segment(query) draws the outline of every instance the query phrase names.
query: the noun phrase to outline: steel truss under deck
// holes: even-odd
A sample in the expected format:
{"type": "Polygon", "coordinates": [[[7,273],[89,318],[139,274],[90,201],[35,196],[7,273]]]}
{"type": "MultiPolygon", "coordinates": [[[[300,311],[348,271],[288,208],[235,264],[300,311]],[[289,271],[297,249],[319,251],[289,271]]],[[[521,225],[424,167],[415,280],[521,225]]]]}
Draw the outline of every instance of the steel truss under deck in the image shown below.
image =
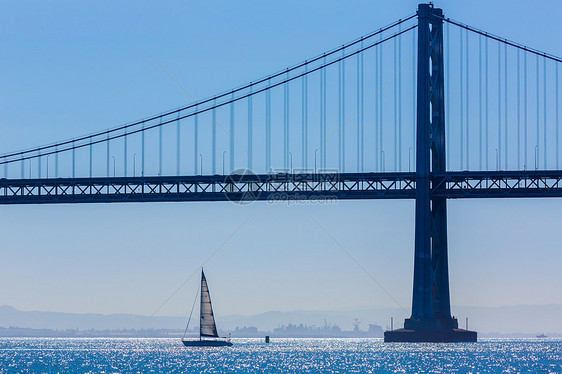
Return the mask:
{"type": "MultiPolygon", "coordinates": [[[[0,179],[0,204],[106,203],[121,202],[192,201],[239,201],[267,200],[271,201],[325,199],[415,199],[416,179],[415,173],[398,173],[340,173],[250,174],[240,175],[132,177],[122,178],[68,178],[46,179],[0,179]]],[[[491,172],[449,172],[432,176],[431,187],[433,196],[449,198],[497,198],[562,197],[562,171],[495,171],[491,172]]]]}
{"type": "Polygon", "coordinates": [[[562,197],[562,171],[558,170],[546,171],[505,171],[483,172],[451,172],[435,175],[433,181],[434,195],[450,198],[500,198],[504,197],[511,198],[550,197],[562,197]]]}

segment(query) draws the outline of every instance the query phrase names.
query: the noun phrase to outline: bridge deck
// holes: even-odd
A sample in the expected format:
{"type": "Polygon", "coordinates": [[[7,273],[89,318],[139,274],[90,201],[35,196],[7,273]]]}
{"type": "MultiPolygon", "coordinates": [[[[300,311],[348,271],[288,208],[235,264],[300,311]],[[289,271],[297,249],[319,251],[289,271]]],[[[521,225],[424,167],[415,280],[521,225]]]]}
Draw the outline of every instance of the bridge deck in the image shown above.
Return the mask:
{"type": "MultiPolygon", "coordinates": [[[[415,197],[416,173],[394,173],[318,173],[222,175],[94,178],[20,179],[0,179],[0,204],[102,203],[123,202],[193,201],[307,200],[322,199],[411,199],[415,197]]],[[[562,197],[562,171],[495,171],[491,172],[450,172],[432,176],[432,187],[435,196],[450,198],[477,198],[562,197]]]]}

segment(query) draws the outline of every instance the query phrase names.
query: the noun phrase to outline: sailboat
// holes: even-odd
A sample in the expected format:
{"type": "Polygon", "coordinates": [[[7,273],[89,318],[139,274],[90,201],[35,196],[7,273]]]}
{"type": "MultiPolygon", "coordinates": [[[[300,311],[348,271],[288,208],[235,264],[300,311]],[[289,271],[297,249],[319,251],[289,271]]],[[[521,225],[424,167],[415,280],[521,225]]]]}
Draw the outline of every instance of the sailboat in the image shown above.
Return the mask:
{"type": "MultiPolygon", "coordinates": [[[[185,333],[182,339],[183,344],[188,347],[195,346],[209,346],[213,347],[222,346],[233,346],[229,338],[219,338],[213,312],[210,295],[207,282],[202,268],[201,277],[201,285],[200,292],[201,290],[200,309],[200,333],[199,340],[193,339],[191,340],[185,339],[185,333]],[[215,338],[213,339],[202,339],[204,338],[215,338]]],[[[188,327],[189,325],[189,319],[188,321],[188,327]]]]}

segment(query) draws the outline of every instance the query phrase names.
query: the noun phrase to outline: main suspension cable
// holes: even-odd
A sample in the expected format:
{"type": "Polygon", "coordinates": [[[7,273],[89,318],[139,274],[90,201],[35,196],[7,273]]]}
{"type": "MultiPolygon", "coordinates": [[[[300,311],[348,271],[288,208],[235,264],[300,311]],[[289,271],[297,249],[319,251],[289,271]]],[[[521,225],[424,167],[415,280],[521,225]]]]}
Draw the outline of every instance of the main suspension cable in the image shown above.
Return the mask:
{"type": "Polygon", "coordinates": [[[174,114],[206,104],[210,103],[236,93],[266,82],[295,70],[302,68],[344,50],[391,29],[417,16],[417,12],[403,19],[401,19],[348,43],[317,56],[313,58],[287,68],[278,72],[241,86],[236,88],[194,103],[149,117],[144,119],[103,131],[52,144],[6,154],[0,156],[3,159],[19,155],[41,151],[70,144],[73,142],[79,142],[93,137],[97,137],[110,134],[118,131],[122,131],[135,126],[174,114]]]}
{"type": "MultiPolygon", "coordinates": [[[[61,153],[71,150],[79,149],[88,146],[93,145],[128,136],[155,128],[161,127],[167,124],[195,116],[195,115],[207,112],[270,90],[276,87],[280,86],[308,75],[344,60],[352,57],[364,51],[372,48],[416,28],[417,23],[407,28],[392,35],[370,44],[361,49],[355,51],[330,61],[297,75],[282,80],[267,86],[240,96],[234,97],[226,101],[214,104],[212,106],[174,118],[124,133],[111,136],[82,144],[73,145],[77,140],[65,142],[64,144],[70,143],[72,146],[43,153],[34,154],[23,157],[23,154],[34,152],[54,147],[56,145],[37,148],[31,151],[25,151],[15,152],[9,155],[0,156],[4,161],[0,161],[0,165],[13,163],[30,159],[47,156],[52,154],[61,153]],[[5,160],[5,159],[11,156],[22,156],[11,160],[5,160]]],[[[107,135],[108,132],[98,133],[98,135],[107,135]]],[[[97,135],[91,135],[83,138],[88,139],[97,135]]],[[[63,143],[57,143],[56,147],[62,145],[63,143]]],[[[163,117],[154,117],[157,119],[163,117]]],[[[138,122],[144,124],[144,122],[138,122]]]]}
{"type": "Polygon", "coordinates": [[[533,48],[531,48],[521,44],[484,31],[451,19],[435,16],[436,17],[441,19],[444,21],[465,29],[478,34],[516,48],[535,54],[554,61],[558,62],[562,62],[562,58],[533,48]]]}

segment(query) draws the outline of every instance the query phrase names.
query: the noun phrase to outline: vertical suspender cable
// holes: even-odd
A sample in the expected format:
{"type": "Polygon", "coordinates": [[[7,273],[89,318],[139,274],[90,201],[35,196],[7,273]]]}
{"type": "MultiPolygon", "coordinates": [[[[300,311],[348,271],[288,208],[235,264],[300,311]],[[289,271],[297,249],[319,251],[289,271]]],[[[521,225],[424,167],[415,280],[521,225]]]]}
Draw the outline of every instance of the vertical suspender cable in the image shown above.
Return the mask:
{"type": "MultiPolygon", "coordinates": [[[[144,121],[142,122],[141,141],[142,145],[141,146],[141,176],[144,176],[145,170],[145,133],[144,129],[145,125],[144,121]]],[[[109,145],[108,148],[108,166],[107,164],[108,172],[108,177],[109,175],[109,145]]],[[[108,133],[108,138],[109,138],[109,134],[108,133]]],[[[109,142],[109,140],[108,139],[108,144],[109,142]]]]}
{"type": "Polygon", "coordinates": [[[319,132],[320,137],[319,141],[320,147],[320,168],[323,169],[323,155],[325,151],[325,145],[323,141],[324,123],[324,117],[323,119],[324,112],[323,108],[324,104],[323,96],[324,88],[324,76],[323,71],[325,67],[320,70],[320,114],[320,134],[319,132]]]}
{"type": "MultiPolygon", "coordinates": [[[[213,100],[212,119],[212,147],[211,152],[212,152],[211,156],[212,168],[211,166],[213,176],[214,175],[216,174],[216,99],[213,100]]],[[[229,135],[232,136],[232,134],[229,135]]]]}
{"type": "Polygon", "coordinates": [[[461,28],[460,33],[460,171],[464,170],[464,122],[463,124],[464,116],[464,93],[463,80],[464,82],[463,76],[464,70],[463,63],[464,59],[463,52],[464,54],[463,41],[463,31],[461,28]]]}
{"type": "Polygon", "coordinates": [[[469,74],[469,33],[466,29],[466,46],[465,44],[466,52],[465,56],[466,60],[466,77],[465,75],[466,81],[466,119],[465,117],[466,123],[466,169],[469,170],[470,168],[470,164],[469,149],[470,151],[469,141],[470,137],[469,136],[469,81],[470,83],[469,74]]]}
{"type": "Polygon", "coordinates": [[[361,140],[361,124],[360,111],[362,111],[362,106],[360,94],[361,85],[360,82],[360,65],[361,53],[357,54],[356,79],[357,77],[356,87],[357,119],[357,132],[356,136],[357,142],[356,146],[357,158],[357,171],[359,172],[361,169],[361,146],[360,148],[361,140]]]}
{"type": "Polygon", "coordinates": [[[484,60],[486,64],[486,71],[484,81],[486,85],[486,94],[485,98],[486,102],[486,139],[485,137],[486,143],[485,149],[486,151],[486,171],[488,171],[488,166],[489,146],[488,148],[489,135],[488,110],[489,105],[488,96],[488,38],[484,39],[484,43],[486,51],[484,60]]]}
{"type": "MultiPolygon", "coordinates": [[[[341,159],[341,166],[340,171],[345,173],[345,124],[346,120],[345,115],[345,60],[342,60],[342,76],[341,109],[341,139],[342,144],[341,159]]],[[[322,167],[325,168],[326,152],[326,72],[324,67],[322,71],[324,85],[323,87],[322,102],[322,106],[323,138],[322,143],[324,151],[322,154],[322,167]]],[[[345,51],[342,49],[342,56],[345,55],[345,51]]],[[[324,57],[324,65],[326,61],[324,57]]]]}
{"type": "MultiPolygon", "coordinates": [[[[110,173],[110,148],[109,133],[107,134],[106,147],[106,176],[109,177],[110,173]]],[[[143,149],[144,147],[144,131],[142,132],[143,138],[143,149]]],[[[142,125],[144,129],[144,121],[142,125]]]]}
{"type": "MultiPolygon", "coordinates": [[[[446,162],[451,166],[450,149],[450,127],[451,129],[450,120],[451,103],[450,98],[450,25],[448,22],[446,25],[447,34],[446,43],[446,102],[448,107],[446,111],[446,162]]],[[[416,51],[414,45],[414,57],[416,51]]],[[[413,92],[417,91],[416,90],[414,85],[413,92]]],[[[414,108],[414,119],[416,112],[414,108]]],[[[415,145],[415,135],[413,144],[415,145]]],[[[414,129],[415,127],[415,118],[414,120],[414,129]]],[[[413,155],[416,154],[414,149],[413,155]]],[[[414,100],[415,102],[415,95],[414,100]]],[[[414,68],[415,71],[415,65],[414,68]]]]}
{"type": "MultiPolygon", "coordinates": [[[[416,45],[416,29],[412,29],[412,34],[412,102],[412,144],[412,171],[416,170],[415,169],[416,153],[415,149],[416,141],[416,74],[416,58],[417,54],[416,45]]],[[[449,24],[447,23],[447,86],[449,80],[449,42],[449,24]]],[[[447,136],[449,136],[449,115],[448,117],[449,110],[446,110],[447,116],[446,124],[447,128],[447,136]]],[[[447,88],[447,105],[449,105],[449,90],[448,85],[447,88]]],[[[449,142],[447,139],[447,147],[449,146],[449,142]]],[[[448,156],[446,158],[448,161],[448,156]]]]}
{"type": "MultiPolygon", "coordinates": [[[[163,130],[161,125],[158,127],[159,131],[159,170],[158,175],[161,176],[162,174],[162,167],[163,162],[162,158],[163,158],[162,154],[163,138],[163,130]]],[[[162,122],[162,117],[160,117],[160,125],[162,122]]]]}
{"type": "Polygon", "coordinates": [[[268,78],[268,88],[266,92],[266,147],[265,145],[266,151],[266,165],[265,163],[266,168],[266,172],[269,173],[271,168],[271,94],[270,90],[271,82],[268,78]]]}
{"type": "Polygon", "coordinates": [[[555,66],[555,94],[556,122],[555,120],[556,126],[556,169],[559,170],[559,104],[559,84],[558,67],[558,63],[556,63],[555,66]]]}
{"type": "Polygon", "coordinates": [[[283,88],[284,93],[283,106],[283,167],[286,171],[288,168],[288,126],[287,121],[288,109],[287,111],[288,103],[288,83],[284,83],[283,88]]]}
{"type": "Polygon", "coordinates": [[[502,43],[498,42],[498,135],[497,142],[498,146],[497,157],[497,168],[499,169],[501,165],[501,155],[502,147],[501,128],[502,106],[501,93],[501,44],[502,43]]]}
{"type": "MultiPolygon", "coordinates": [[[[40,150],[38,150],[38,156],[40,157],[37,157],[38,165],[38,178],[41,178],[41,163],[40,150]]],[[[8,164],[6,163],[4,168],[5,178],[7,178],[8,170],[8,164]]]]}
{"type": "Polygon", "coordinates": [[[479,79],[478,83],[479,111],[479,170],[482,170],[482,131],[482,37],[483,36],[479,35],[479,79]]]}
{"type": "Polygon", "coordinates": [[[521,114],[520,107],[520,103],[521,99],[520,94],[520,51],[521,50],[517,49],[517,168],[519,171],[521,167],[520,162],[521,161],[520,152],[521,141],[520,132],[521,123],[520,118],[521,114]]]}
{"type": "MultiPolygon", "coordinates": [[[[59,175],[58,174],[59,155],[57,151],[57,146],[54,147],[55,153],[55,178],[58,178],[59,175]]],[[[23,177],[23,160],[22,162],[22,179],[23,177]]]]}
{"type": "MultiPolygon", "coordinates": [[[[286,117],[286,123],[287,123],[286,127],[287,131],[286,144],[287,151],[286,156],[288,161],[289,157],[290,147],[290,84],[288,81],[287,86],[287,96],[286,117]]],[[[287,71],[287,77],[286,75],[287,81],[289,78],[289,74],[287,71]]]]}
{"type": "Polygon", "coordinates": [[[176,159],[176,175],[179,176],[180,174],[180,145],[181,134],[180,125],[180,121],[181,111],[178,111],[178,116],[176,126],[176,152],[177,150],[176,159]]]}
{"type": "Polygon", "coordinates": [[[89,177],[92,178],[92,158],[93,154],[92,145],[92,139],[90,135],[89,144],[89,177]]]}
{"type": "MultiPolygon", "coordinates": [[[[357,54],[357,166],[358,164],[357,171],[363,171],[363,117],[364,113],[363,104],[363,52],[357,54]]],[[[363,48],[363,42],[361,42],[361,48],[363,48]]]]}
{"type": "MultiPolygon", "coordinates": [[[[364,170],[364,62],[363,51],[360,55],[361,59],[360,64],[361,76],[360,83],[361,81],[360,97],[361,108],[360,112],[361,118],[361,144],[360,142],[361,150],[360,156],[361,160],[361,172],[365,171],[364,170]]],[[[363,48],[363,42],[361,42],[361,48],[363,48]]]]}
{"type": "Polygon", "coordinates": [[[375,95],[374,100],[374,118],[375,116],[374,125],[374,171],[378,171],[378,130],[379,126],[378,107],[378,98],[380,94],[380,89],[378,85],[378,60],[379,46],[375,46],[374,51],[374,83],[375,81],[374,88],[375,95]]]}
{"type": "MultiPolygon", "coordinates": [[[[398,37],[398,68],[399,66],[398,75],[398,127],[399,139],[398,143],[399,145],[398,150],[399,158],[398,167],[398,171],[402,171],[402,124],[401,93],[401,83],[402,79],[401,78],[401,64],[402,60],[401,55],[401,33],[398,37]]],[[[399,26],[399,32],[401,29],[401,23],[399,26]]]]}
{"type": "MultiPolygon", "coordinates": [[[[301,147],[302,159],[301,163],[303,168],[306,170],[307,168],[307,142],[306,109],[307,105],[306,101],[307,97],[306,92],[306,75],[303,75],[301,83],[302,83],[301,92],[301,117],[302,115],[301,122],[302,129],[301,138],[301,147]]],[[[307,69],[307,65],[305,63],[304,70],[306,74],[307,69]]]]}
{"type": "MultiPolygon", "coordinates": [[[[23,159],[21,159],[21,179],[24,179],[24,172],[25,164],[23,159]]],[[[22,158],[23,157],[23,153],[21,153],[20,158],[22,158]]],[[[55,146],[55,150],[56,152],[56,148],[55,146]]],[[[57,175],[54,176],[57,177],[57,175]]],[[[57,154],[58,156],[58,153],[57,154]]]]}
{"type": "Polygon", "coordinates": [[[528,151],[527,138],[528,133],[527,128],[528,130],[527,122],[528,118],[527,111],[527,54],[528,53],[524,52],[524,94],[524,137],[523,135],[524,142],[524,170],[526,170],[528,165],[528,159],[527,155],[528,151]]]}
{"type": "Polygon", "coordinates": [[[535,170],[539,164],[538,156],[540,147],[539,138],[540,140],[540,133],[539,129],[540,125],[540,111],[539,109],[540,105],[540,101],[539,97],[540,93],[539,72],[539,57],[537,54],[536,59],[536,136],[535,159],[535,170]]]}
{"type": "MultiPolygon", "coordinates": [[[[127,131],[125,128],[124,134],[125,134],[123,138],[124,140],[124,161],[124,177],[127,177],[127,131]]],[[[162,128],[162,126],[159,127],[162,128]]],[[[161,120],[162,122],[162,119],[161,120]]]]}
{"type": "Polygon", "coordinates": [[[382,92],[383,88],[383,51],[382,36],[382,32],[380,35],[380,40],[381,44],[380,44],[379,67],[379,119],[380,117],[379,125],[380,123],[379,129],[380,133],[379,138],[380,145],[379,150],[381,154],[381,171],[384,171],[384,165],[385,159],[382,157],[383,151],[383,96],[382,92]]]}
{"type": "MultiPolygon", "coordinates": [[[[338,170],[341,171],[342,169],[342,144],[343,139],[342,134],[343,126],[342,95],[342,87],[343,89],[342,80],[342,61],[338,61],[338,170]]],[[[342,58],[344,52],[342,50],[342,58]]]]}
{"type": "Polygon", "coordinates": [[[504,44],[504,103],[504,119],[505,129],[504,134],[505,156],[505,160],[504,164],[507,171],[508,169],[508,126],[508,78],[508,71],[507,56],[508,58],[507,51],[507,44],[504,44]]]}
{"type": "MultiPolygon", "coordinates": [[[[248,98],[248,152],[248,169],[252,171],[252,164],[253,136],[253,96],[250,95],[248,98]]],[[[251,84],[250,88],[250,92],[251,94],[253,90],[253,86],[251,84]]]]}
{"type": "MultiPolygon", "coordinates": [[[[195,114],[194,117],[194,147],[193,145],[194,153],[194,175],[198,175],[198,122],[198,114],[195,114]]],[[[195,107],[195,112],[197,113],[198,111],[198,106],[195,107]]]]}
{"type": "Polygon", "coordinates": [[[547,116],[546,118],[547,110],[547,90],[546,85],[547,87],[546,68],[546,58],[543,58],[543,147],[544,159],[543,163],[545,171],[547,168],[547,116]]]}
{"type": "Polygon", "coordinates": [[[395,171],[398,171],[398,134],[397,111],[397,53],[397,38],[393,38],[393,48],[394,46],[393,53],[393,79],[394,87],[393,91],[394,101],[394,167],[395,171]]]}
{"type": "MultiPolygon", "coordinates": [[[[75,144],[73,140],[72,143],[72,177],[75,178],[75,144]]],[[[31,163],[30,164],[31,166],[31,163]]]]}
{"type": "Polygon", "coordinates": [[[356,126],[356,150],[357,172],[361,171],[360,170],[360,117],[359,113],[360,109],[360,80],[359,82],[360,76],[360,54],[357,54],[356,57],[356,126]]]}
{"type": "MultiPolygon", "coordinates": [[[[305,83],[304,90],[304,139],[303,137],[304,150],[303,154],[304,160],[304,168],[307,169],[308,167],[308,75],[304,75],[304,85],[305,83]]],[[[305,73],[307,70],[307,66],[305,66],[305,73]]]]}
{"type": "Polygon", "coordinates": [[[230,104],[230,148],[229,146],[230,153],[229,157],[230,171],[234,170],[234,147],[235,127],[234,114],[235,109],[234,104],[233,98],[234,100],[234,94],[233,92],[231,97],[232,101],[230,104]]]}
{"type": "MultiPolygon", "coordinates": [[[[323,167],[325,170],[326,166],[327,142],[326,132],[327,124],[326,113],[327,109],[326,104],[326,96],[327,84],[326,73],[326,69],[325,67],[322,71],[324,81],[323,94],[323,146],[324,150],[323,157],[323,167]]],[[[323,60],[323,64],[326,65],[326,57],[324,56],[323,60]]],[[[345,79],[344,82],[345,84],[345,79]]]]}

